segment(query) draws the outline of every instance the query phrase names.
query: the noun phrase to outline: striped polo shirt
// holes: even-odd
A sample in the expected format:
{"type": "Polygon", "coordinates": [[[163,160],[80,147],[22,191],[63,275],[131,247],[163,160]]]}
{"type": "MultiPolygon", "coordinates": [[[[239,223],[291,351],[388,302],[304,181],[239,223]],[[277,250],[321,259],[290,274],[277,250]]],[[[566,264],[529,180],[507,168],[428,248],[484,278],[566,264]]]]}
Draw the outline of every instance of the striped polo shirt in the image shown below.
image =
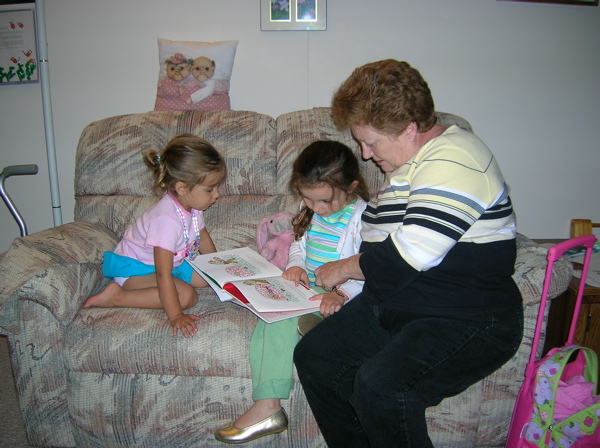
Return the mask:
{"type": "Polygon", "coordinates": [[[439,264],[456,242],[484,243],[514,239],[516,235],[516,222],[509,194],[509,190],[495,158],[485,144],[475,135],[456,126],[452,126],[439,136],[429,141],[408,161],[394,172],[388,173],[381,190],[369,204],[363,214],[362,239],[367,242],[379,242],[391,235],[393,242],[403,259],[417,271],[425,271],[439,264]]]}

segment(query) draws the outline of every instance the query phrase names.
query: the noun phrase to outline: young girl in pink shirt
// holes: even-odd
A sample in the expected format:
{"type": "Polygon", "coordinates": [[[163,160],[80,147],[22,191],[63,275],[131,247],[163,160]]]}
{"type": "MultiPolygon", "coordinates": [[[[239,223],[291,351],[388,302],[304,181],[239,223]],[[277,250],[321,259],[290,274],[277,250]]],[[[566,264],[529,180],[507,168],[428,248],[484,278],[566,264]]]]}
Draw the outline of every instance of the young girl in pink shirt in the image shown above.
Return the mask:
{"type": "Polygon", "coordinates": [[[113,251],[104,253],[103,274],[114,279],[100,294],[90,297],[83,307],[130,307],[156,309],[162,308],[166,312],[175,336],[178,330],[187,338],[197,333],[197,316],[182,312],[197,304],[198,296],[194,288],[206,287],[207,283],[198,275],[186,261],[186,257],[193,259],[196,255],[215,252],[216,248],[205,226],[203,212],[219,199],[218,187],[226,177],[226,166],[222,157],[207,141],[191,134],[182,134],[173,138],[162,151],[149,150],[144,153],[144,160],[153,173],[155,191],[162,196],[156,204],[142,214],[125,232],[121,240],[113,251]]]}

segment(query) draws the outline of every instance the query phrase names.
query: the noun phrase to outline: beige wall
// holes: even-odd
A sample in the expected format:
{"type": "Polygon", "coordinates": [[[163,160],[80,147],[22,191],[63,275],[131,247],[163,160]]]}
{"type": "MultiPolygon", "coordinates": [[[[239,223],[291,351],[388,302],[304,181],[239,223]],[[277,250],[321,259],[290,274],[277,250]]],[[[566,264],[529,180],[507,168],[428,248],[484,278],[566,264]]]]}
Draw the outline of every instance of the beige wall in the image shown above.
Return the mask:
{"type": "MultiPolygon", "coordinates": [[[[356,65],[386,57],[406,60],[419,69],[430,83],[438,110],[456,113],[470,120],[476,132],[495,153],[512,188],[521,232],[535,238],[567,237],[569,221],[572,217],[600,220],[600,208],[598,204],[600,155],[597,133],[600,103],[600,7],[588,7],[489,0],[328,0],[328,31],[261,32],[259,20],[259,0],[94,0],[45,0],[48,52],[63,222],[73,221],[73,188],[74,156],[79,135],[86,124],[105,117],[153,110],[158,70],[157,38],[204,41],[239,40],[232,78],[231,96],[233,109],[253,110],[275,116],[293,110],[329,105],[331,94],[356,65]]],[[[53,225],[46,155],[40,84],[0,87],[0,165],[38,163],[39,175],[8,179],[6,186],[24,216],[31,233],[53,225]]],[[[6,249],[19,230],[7,209],[0,203],[0,252],[6,249]]]]}

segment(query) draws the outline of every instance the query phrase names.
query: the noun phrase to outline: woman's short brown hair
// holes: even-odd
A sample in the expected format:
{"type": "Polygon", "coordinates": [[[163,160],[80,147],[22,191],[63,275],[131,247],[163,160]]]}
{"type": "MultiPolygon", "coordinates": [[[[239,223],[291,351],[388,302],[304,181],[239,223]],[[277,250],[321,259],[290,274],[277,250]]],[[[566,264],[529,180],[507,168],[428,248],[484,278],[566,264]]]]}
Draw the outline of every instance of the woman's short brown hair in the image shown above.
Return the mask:
{"type": "Polygon", "coordinates": [[[332,103],[332,112],[335,123],[341,129],[346,129],[353,125],[368,125],[386,134],[393,135],[399,135],[412,121],[417,124],[419,132],[427,132],[437,123],[434,102],[428,85],[419,72],[406,62],[389,59],[366,64],[356,69],[341,85],[334,95],[332,103]]]}

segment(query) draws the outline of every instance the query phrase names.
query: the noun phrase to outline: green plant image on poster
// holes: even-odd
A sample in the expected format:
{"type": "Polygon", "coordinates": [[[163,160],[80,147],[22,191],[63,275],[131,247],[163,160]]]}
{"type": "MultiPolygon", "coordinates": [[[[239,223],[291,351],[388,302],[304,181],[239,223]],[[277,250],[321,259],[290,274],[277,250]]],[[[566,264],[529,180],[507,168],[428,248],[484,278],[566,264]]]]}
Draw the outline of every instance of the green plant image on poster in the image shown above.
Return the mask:
{"type": "Polygon", "coordinates": [[[38,82],[38,71],[36,39],[34,9],[16,9],[10,10],[0,9],[0,84],[10,84],[34,82],[38,82]]]}

